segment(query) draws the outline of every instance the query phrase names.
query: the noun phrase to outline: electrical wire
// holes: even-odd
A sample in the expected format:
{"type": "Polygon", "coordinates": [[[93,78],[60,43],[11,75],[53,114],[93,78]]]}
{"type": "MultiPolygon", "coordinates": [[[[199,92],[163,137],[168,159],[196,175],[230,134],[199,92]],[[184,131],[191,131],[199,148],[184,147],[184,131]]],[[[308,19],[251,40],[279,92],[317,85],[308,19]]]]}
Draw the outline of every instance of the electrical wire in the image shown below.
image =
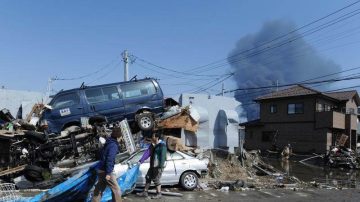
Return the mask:
{"type": "Polygon", "coordinates": [[[81,76],[69,78],[60,78],[56,77],[52,80],[62,81],[77,80],[78,80],[89,77],[93,75],[97,74],[102,71],[109,68],[115,63],[117,59],[112,60],[110,63],[109,63],[95,71],[81,76]]]}
{"type": "Polygon", "coordinates": [[[221,62],[226,61],[239,55],[250,52],[250,51],[255,50],[261,47],[266,46],[278,40],[288,36],[314,24],[332,16],[340,12],[357,4],[360,3],[360,1],[355,1],[357,2],[352,3],[333,12],[304,25],[289,32],[274,38],[259,45],[255,47],[245,50],[241,51],[230,56],[226,58],[209,63],[205,65],[200,66],[191,68],[192,70],[197,69],[199,70],[205,68],[203,67],[207,67],[212,66],[221,62]]]}

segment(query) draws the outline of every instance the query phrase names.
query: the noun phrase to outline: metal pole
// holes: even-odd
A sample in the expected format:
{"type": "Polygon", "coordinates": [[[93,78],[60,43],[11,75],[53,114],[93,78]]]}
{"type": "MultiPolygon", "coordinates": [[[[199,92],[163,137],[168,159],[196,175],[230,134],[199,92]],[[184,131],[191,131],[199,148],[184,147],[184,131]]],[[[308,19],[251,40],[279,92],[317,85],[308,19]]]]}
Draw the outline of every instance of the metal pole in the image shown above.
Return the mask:
{"type": "Polygon", "coordinates": [[[124,81],[128,81],[128,54],[127,50],[125,50],[122,55],[123,56],[124,68],[124,81]]]}

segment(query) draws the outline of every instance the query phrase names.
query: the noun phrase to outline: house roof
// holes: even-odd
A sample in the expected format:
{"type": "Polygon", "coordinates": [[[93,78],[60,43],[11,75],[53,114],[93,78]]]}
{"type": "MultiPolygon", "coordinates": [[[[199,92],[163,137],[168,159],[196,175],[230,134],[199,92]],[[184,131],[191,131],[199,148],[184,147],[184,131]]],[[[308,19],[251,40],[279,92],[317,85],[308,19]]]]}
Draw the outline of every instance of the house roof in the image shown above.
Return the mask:
{"type": "Polygon", "coordinates": [[[309,95],[321,94],[322,93],[318,91],[304,86],[302,85],[297,85],[295,86],[274,92],[261,96],[255,99],[257,101],[269,99],[281,98],[288,97],[300,96],[309,95]]]}
{"type": "Polygon", "coordinates": [[[324,96],[328,98],[337,100],[338,101],[346,101],[352,99],[353,97],[359,106],[360,102],[360,99],[358,94],[356,90],[346,91],[335,92],[329,93],[324,93],[308,87],[301,85],[297,85],[292,87],[278,91],[261,96],[255,99],[255,101],[258,101],[270,99],[275,99],[279,98],[292,97],[310,95],[319,95],[324,96]]]}
{"type": "Polygon", "coordinates": [[[334,98],[338,100],[343,101],[349,100],[355,97],[355,100],[359,103],[360,99],[359,101],[359,96],[357,92],[355,91],[357,90],[353,90],[349,91],[346,91],[330,93],[324,93],[330,97],[334,98]]]}
{"type": "Polygon", "coordinates": [[[265,125],[259,120],[261,119],[257,119],[255,120],[254,120],[242,123],[238,124],[241,126],[249,127],[254,126],[261,126],[265,125]]]}

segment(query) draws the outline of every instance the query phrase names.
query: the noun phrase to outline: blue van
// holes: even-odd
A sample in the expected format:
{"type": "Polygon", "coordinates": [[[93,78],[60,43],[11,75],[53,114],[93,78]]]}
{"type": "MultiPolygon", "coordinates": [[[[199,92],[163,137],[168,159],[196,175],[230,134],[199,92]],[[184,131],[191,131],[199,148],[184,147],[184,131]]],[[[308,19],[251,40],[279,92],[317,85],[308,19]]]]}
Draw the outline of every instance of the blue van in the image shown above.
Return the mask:
{"type": "Polygon", "coordinates": [[[39,122],[41,128],[46,128],[46,132],[51,133],[59,133],[68,127],[76,125],[80,127],[82,117],[90,118],[93,117],[104,117],[106,121],[111,122],[123,120],[126,117],[131,123],[136,123],[141,130],[151,130],[154,125],[154,116],[163,112],[164,106],[164,98],[163,93],[157,81],[153,79],[147,78],[146,79],[108,84],[94,86],[88,87],[86,86],[70,90],[62,91],[56,94],[42,114],[39,122]]]}

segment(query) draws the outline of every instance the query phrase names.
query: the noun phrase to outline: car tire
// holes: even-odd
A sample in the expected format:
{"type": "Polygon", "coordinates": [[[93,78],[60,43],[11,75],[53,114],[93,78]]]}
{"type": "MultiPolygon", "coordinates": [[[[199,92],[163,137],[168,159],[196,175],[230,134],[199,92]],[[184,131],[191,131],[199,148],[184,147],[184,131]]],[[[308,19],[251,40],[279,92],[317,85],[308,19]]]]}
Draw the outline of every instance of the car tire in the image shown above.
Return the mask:
{"type": "Polygon", "coordinates": [[[25,167],[24,171],[24,175],[26,179],[32,182],[39,182],[44,181],[44,178],[42,174],[43,173],[45,169],[41,167],[33,165],[29,165],[25,167]]]}
{"type": "Polygon", "coordinates": [[[30,141],[34,143],[38,143],[42,144],[46,143],[47,139],[47,137],[44,133],[40,133],[35,131],[25,131],[24,133],[24,137],[30,141]]]}
{"type": "Polygon", "coordinates": [[[137,115],[137,123],[140,130],[147,131],[152,130],[154,126],[154,119],[152,113],[148,112],[146,112],[137,115]]]}
{"type": "Polygon", "coordinates": [[[191,191],[195,189],[197,187],[198,183],[198,177],[195,172],[190,171],[188,172],[183,173],[180,179],[180,185],[186,190],[191,191]]]}

